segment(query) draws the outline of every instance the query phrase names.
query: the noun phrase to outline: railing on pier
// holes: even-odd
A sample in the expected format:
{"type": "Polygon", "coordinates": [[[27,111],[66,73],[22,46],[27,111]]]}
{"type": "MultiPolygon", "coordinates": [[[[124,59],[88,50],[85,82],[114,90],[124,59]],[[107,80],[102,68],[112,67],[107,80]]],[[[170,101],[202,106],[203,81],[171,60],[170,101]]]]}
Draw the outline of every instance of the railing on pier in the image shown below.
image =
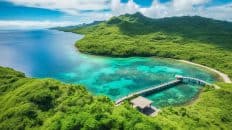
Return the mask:
{"type": "Polygon", "coordinates": [[[146,95],[152,93],[156,91],[159,91],[169,88],[182,82],[181,80],[177,79],[174,80],[163,84],[157,86],[153,86],[153,87],[142,90],[131,94],[127,96],[121,98],[116,101],[116,104],[119,104],[125,100],[129,99],[137,95],[146,95]]]}
{"type": "Polygon", "coordinates": [[[214,84],[212,84],[206,81],[196,78],[190,77],[186,77],[177,75],[176,78],[177,79],[181,80],[183,83],[195,83],[199,85],[207,86],[211,86],[215,88],[215,89],[219,89],[220,87],[214,84]]]}
{"type": "Polygon", "coordinates": [[[135,96],[143,95],[147,95],[152,93],[161,91],[165,89],[167,89],[176,85],[180,83],[190,83],[188,82],[195,83],[201,85],[213,86],[214,87],[217,89],[220,88],[216,85],[212,84],[200,79],[191,77],[186,77],[177,75],[175,80],[156,86],[153,86],[149,88],[133,93],[127,96],[125,96],[119,99],[115,102],[116,104],[117,105],[121,103],[125,100],[129,99],[135,96]]]}

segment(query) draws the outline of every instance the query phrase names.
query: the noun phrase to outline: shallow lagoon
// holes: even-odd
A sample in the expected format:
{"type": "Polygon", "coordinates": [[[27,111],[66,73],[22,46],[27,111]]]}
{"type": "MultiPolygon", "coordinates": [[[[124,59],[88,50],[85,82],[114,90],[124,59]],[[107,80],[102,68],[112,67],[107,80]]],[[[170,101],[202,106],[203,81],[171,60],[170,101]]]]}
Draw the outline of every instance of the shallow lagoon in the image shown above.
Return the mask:
{"type": "MultiPolygon", "coordinates": [[[[131,93],[151,86],[160,84],[174,79],[176,74],[181,75],[195,77],[203,79],[209,82],[215,81],[215,77],[208,72],[200,68],[190,65],[167,59],[137,57],[125,58],[116,58],[96,56],[80,54],[74,46],[75,41],[83,37],[79,35],[52,30],[30,30],[18,31],[12,30],[10,31],[0,31],[0,65],[11,67],[24,72],[29,76],[42,78],[49,77],[57,79],[67,83],[72,83],[76,84],[79,83],[85,85],[90,92],[97,95],[105,95],[114,100],[131,93]]],[[[201,87],[199,86],[187,84],[183,84],[153,95],[149,95],[148,98],[154,101],[154,105],[159,107],[164,106],[180,104],[189,101],[197,95],[201,87]]]]}

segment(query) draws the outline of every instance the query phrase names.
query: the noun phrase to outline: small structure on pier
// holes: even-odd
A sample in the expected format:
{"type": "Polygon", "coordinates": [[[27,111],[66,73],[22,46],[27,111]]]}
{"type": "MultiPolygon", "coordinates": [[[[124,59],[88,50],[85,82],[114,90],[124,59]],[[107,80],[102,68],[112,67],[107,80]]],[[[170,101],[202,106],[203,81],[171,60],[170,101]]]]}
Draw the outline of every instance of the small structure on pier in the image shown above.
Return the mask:
{"type": "Polygon", "coordinates": [[[181,80],[182,81],[183,80],[183,76],[179,75],[175,75],[175,77],[177,80],[181,80]]]}
{"type": "Polygon", "coordinates": [[[141,96],[140,96],[136,98],[135,98],[130,101],[133,105],[133,107],[137,108],[141,110],[143,110],[147,107],[151,107],[151,105],[153,101],[150,100],[141,96]]]}
{"type": "Polygon", "coordinates": [[[148,95],[152,93],[161,91],[165,89],[167,89],[176,85],[182,82],[181,80],[176,79],[174,80],[173,80],[169,82],[162,84],[161,84],[157,86],[153,86],[149,88],[142,90],[139,91],[123,97],[117,100],[115,103],[118,105],[123,102],[123,101],[134,97],[135,96],[140,95],[138,96],[144,95],[148,95]]]}
{"type": "MultiPolygon", "coordinates": [[[[154,93],[162,91],[162,90],[170,88],[177,85],[177,84],[184,83],[194,83],[200,85],[204,85],[212,86],[216,89],[219,89],[220,87],[214,84],[212,84],[203,80],[197,78],[181,76],[182,75],[175,75],[176,79],[162,84],[156,86],[152,86],[149,88],[132,93],[119,99],[114,103],[117,105],[119,105],[124,101],[134,97],[135,96],[139,96],[143,95],[144,96],[154,93]]],[[[140,102],[144,102],[148,104],[145,105],[151,104],[151,103],[145,100],[140,97],[141,98],[139,98],[135,100],[131,100],[134,101],[130,103],[132,103],[143,109],[142,104],[139,104],[135,102],[139,100],[144,100],[140,102]]]]}
{"type": "Polygon", "coordinates": [[[152,106],[152,102],[154,102],[150,100],[141,96],[135,98],[130,101],[132,104],[134,108],[136,108],[141,112],[147,115],[153,116],[157,115],[157,114],[159,111],[156,107],[152,106]]]}

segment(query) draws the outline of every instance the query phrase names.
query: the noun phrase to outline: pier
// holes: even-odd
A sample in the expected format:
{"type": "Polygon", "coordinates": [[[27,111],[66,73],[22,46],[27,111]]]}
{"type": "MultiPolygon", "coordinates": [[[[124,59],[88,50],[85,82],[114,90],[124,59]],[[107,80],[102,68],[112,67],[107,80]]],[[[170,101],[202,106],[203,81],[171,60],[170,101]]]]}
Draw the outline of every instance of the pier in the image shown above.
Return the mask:
{"type": "Polygon", "coordinates": [[[175,75],[176,78],[180,80],[184,83],[193,83],[204,86],[211,86],[215,88],[215,89],[219,89],[220,87],[214,84],[212,84],[203,80],[196,78],[190,77],[186,77],[177,75],[176,77],[175,75]]]}
{"type": "Polygon", "coordinates": [[[149,88],[132,93],[129,95],[123,97],[117,100],[115,103],[117,105],[121,104],[124,101],[130,99],[137,96],[146,95],[153,93],[162,91],[162,90],[170,88],[175,86],[181,83],[193,83],[204,86],[212,86],[217,89],[220,88],[219,86],[212,84],[200,79],[191,77],[186,77],[178,75],[177,75],[175,80],[170,81],[166,83],[161,84],[157,86],[153,86],[149,88]]]}

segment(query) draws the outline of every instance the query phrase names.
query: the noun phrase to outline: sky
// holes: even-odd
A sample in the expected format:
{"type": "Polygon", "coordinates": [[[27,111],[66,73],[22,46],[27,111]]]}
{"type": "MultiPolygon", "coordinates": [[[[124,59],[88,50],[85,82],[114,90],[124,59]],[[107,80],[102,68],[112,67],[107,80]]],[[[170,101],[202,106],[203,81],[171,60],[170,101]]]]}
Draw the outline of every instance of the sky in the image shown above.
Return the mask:
{"type": "Polygon", "coordinates": [[[113,16],[117,16],[128,13],[131,14],[139,12],[148,17],[155,18],[159,18],[176,16],[197,15],[210,18],[221,20],[232,21],[232,0],[0,0],[0,29],[14,28],[44,28],[58,26],[62,26],[75,25],[83,23],[90,23],[94,21],[106,20],[113,16]]]}

